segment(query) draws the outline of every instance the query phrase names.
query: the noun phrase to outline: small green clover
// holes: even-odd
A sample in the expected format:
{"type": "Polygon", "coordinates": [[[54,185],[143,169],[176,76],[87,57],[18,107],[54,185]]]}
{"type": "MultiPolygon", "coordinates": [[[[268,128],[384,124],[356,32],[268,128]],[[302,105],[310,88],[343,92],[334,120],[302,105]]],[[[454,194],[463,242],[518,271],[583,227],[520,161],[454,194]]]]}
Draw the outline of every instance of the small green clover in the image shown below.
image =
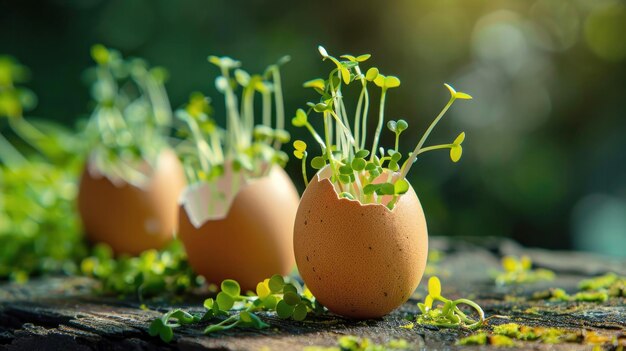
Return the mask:
{"type": "Polygon", "coordinates": [[[461,145],[465,138],[465,133],[463,132],[459,134],[459,135],[454,141],[451,148],[450,149],[450,157],[453,162],[458,162],[460,159],[462,155],[462,147],[461,145]]]}

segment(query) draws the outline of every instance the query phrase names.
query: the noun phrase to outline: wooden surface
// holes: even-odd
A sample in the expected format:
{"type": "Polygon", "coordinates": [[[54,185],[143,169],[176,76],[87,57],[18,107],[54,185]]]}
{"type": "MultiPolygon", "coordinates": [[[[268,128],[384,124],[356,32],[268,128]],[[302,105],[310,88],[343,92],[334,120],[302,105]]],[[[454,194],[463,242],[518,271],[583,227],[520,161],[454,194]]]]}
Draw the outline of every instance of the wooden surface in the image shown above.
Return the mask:
{"type": "MultiPolygon", "coordinates": [[[[472,333],[466,330],[453,330],[416,326],[412,329],[399,328],[408,323],[404,318],[418,314],[416,303],[422,299],[425,293],[423,281],[411,300],[387,317],[378,320],[356,321],[347,320],[330,315],[308,319],[304,322],[286,321],[267,315],[263,318],[273,327],[263,330],[235,330],[209,336],[202,335],[202,325],[177,329],[174,341],[168,344],[149,336],[147,332],[150,321],[173,306],[200,312],[203,296],[187,296],[182,302],[165,304],[146,302],[150,310],[140,310],[138,301],[124,301],[111,297],[94,296],[90,289],[98,282],[82,277],[50,277],[34,279],[23,285],[0,283],[0,349],[17,350],[151,350],[155,349],[218,350],[299,350],[306,346],[333,346],[341,335],[354,335],[367,337],[377,342],[385,342],[392,338],[402,338],[412,342],[415,349],[457,349],[455,341],[472,333]]],[[[443,295],[450,298],[471,297],[481,305],[488,316],[495,314],[510,316],[510,320],[492,319],[486,330],[500,323],[514,322],[526,325],[564,328],[582,333],[591,331],[612,337],[614,342],[602,345],[602,349],[617,349],[617,345],[626,343],[626,302],[624,298],[613,298],[604,303],[537,301],[525,300],[534,292],[556,287],[575,293],[577,284],[581,279],[611,271],[626,276],[626,262],[587,254],[525,249],[509,241],[481,239],[453,241],[435,238],[431,240],[431,246],[445,252],[445,258],[435,267],[443,284],[443,295]],[[496,287],[491,276],[492,271],[499,269],[501,256],[508,254],[530,256],[536,266],[554,270],[557,274],[557,280],[514,287],[496,287]]],[[[535,342],[518,342],[517,349],[564,350],[589,350],[593,347],[584,343],[546,344],[535,342]]],[[[483,346],[483,350],[494,346],[483,346]]]]}

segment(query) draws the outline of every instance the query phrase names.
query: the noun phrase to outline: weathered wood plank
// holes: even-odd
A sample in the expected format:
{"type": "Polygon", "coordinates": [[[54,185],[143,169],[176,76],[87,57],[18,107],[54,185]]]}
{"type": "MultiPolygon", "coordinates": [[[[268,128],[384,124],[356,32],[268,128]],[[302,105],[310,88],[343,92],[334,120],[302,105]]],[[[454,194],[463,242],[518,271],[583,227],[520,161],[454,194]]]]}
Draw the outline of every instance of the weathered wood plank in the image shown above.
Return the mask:
{"type": "MultiPolygon", "coordinates": [[[[420,286],[411,300],[389,316],[379,320],[353,321],[330,315],[311,318],[303,322],[285,321],[267,314],[262,317],[273,327],[263,330],[236,330],[209,336],[202,335],[202,325],[177,329],[175,342],[166,344],[148,335],[149,322],[166,310],[176,306],[198,312],[202,297],[190,296],[189,302],[165,306],[161,303],[147,303],[151,310],[141,310],[138,301],[122,301],[114,298],[93,296],[91,292],[96,283],[91,279],[80,277],[35,278],[24,285],[0,284],[0,348],[11,350],[32,349],[66,350],[70,349],[87,350],[111,349],[116,350],[167,350],[171,349],[240,350],[254,350],[266,347],[272,350],[298,350],[306,346],[333,346],[341,335],[359,335],[381,343],[393,338],[401,338],[412,342],[416,348],[439,349],[458,349],[454,344],[458,339],[472,333],[462,330],[439,330],[433,327],[399,328],[408,323],[404,318],[417,314],[416,302],[425,295],[424,286],[420,286]]],[[[604,303],[586,303],[512,300],[511,296],[529,296],[534,292],[557,286],[571,292],[575,291],[578,281],[591,275],[611,271],[626,275],[626,262],[571,252],[554,253],[542,250],[528,250],[508,241],[485,241],[477,244],[435,238],[430,245],[446,251],[447,256],[436,268],[443,283],[444,294],[452,298],[470,296],[483,306],[487,315],[499,314],[509,316],[511,320],[492,320],[493,324],[512,321],[532,326],[548,326],[598,332],[626,342],[626,303],[624,298],[614,298],[604,303]],[[496,287],[489,273],[499,267],[500,256],[504,254],[529,254],[539,266],[556,270],[557,280],[516,287],[496,287]]],[[[571,343],[553,345],[532,343],[534,348],[544,350],[564,350],[589,349],[588,345],[571,343]]],[[[518,349],[526,349],[529,344],[521,344],[518,349]]]]}

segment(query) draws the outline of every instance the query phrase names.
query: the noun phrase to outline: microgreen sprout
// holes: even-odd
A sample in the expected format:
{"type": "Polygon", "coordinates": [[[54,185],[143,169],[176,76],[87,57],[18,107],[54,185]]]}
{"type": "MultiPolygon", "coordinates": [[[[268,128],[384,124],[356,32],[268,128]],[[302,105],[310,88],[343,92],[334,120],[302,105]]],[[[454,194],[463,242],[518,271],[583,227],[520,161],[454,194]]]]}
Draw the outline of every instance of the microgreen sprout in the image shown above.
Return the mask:
{"type": "Polygon", "coordinates": [[[476,329],[481,327],[485,320],[485,316],[481,307],[470,299],[462,298],[455,300],[449,300],[441,295],[441,284],[439,279],[435,275],[428,280],[428,294],[423,303],[418,303],[418,307],[423,314],[417,316],[416,320],[418,324],[424,324],[447,328],[457,328],[461,327],[471,329],[476,329]],[[459,309],[458,305],[466,305],[474,309],[478,315],[479,320],[474,320],[470,318],[463,312],[459,309]],[[440,302],[442,305],[433,308],[435,302],[440,302]]]}
{"type": "Polygon", "coordinates": [[[288,155],[280,150],[282,144],[290,141],[290,135],[284,128],[284,110],[281,83],[280,66],[291,60],[286,55],[275,64],[269,66],[263,74],[250,74],[240,68],[242,63],[228,57],[209,56],[208,61],[219,68],[220,74],[215,81],[216,89],[224,95],[225,115],[226,125],[224,129],[220,128],[212,117],[213,113],[211,99],[198,92],[192,94],[187,105],[175,112],[176,116],[185,124],[177,133],[186,139],[177,146],[190,183],[209,182],[222,176],[228,167],[249,177],[261,177],[268,174],[273,164],[284,166],[288,159],[288,155]],[[261,97],[261,116],[259,121],[255,114],[255,97],[258,93],[261,97]]]}
{"type": "Polygon", "coordinates": [[[512,256],[505,256],[502,260],[503,271],[496,276],[495,280],[497,285],[505,285],[531,283],[538,281],[553,280],[555,276],[554,272],[546,269],[532,269],[532,260],[527,256],[523,256],[519,258],[512,256]]]}
{"type": "Polygon", "coordinates": [[[250,293],[242,296],[240,286],[236,281],[228,279],[221,282],[221,291],[213,298],[209,298],[204,301],[205,312],[201,314],[191,314],[180,310],[176,310],[165,313],[161,318],[156,319],[151,323],[149,332],[153,336],[160,336],[163,341],[170,342],[173,336],[173,329],[186,324],[201,322],[216,322],[205,327],[204,333],[208,334],[241,327],[261,329],[269,327],[257,314],[261,311],[273,311],[281,319],[292,319],[298,321],[304,320],[309,313],[321,313],[325,310],[315,299],[307,289],[302,287],[294,280],[275,275],[257,284],[256,294],[250,293]]]}
{"type": "MultiPolygon", "coordinates": [[[[462,143],[466,135],[462,132],[452,143],[439,145],[423,146],[433,129],[456,100],[471,99],[470,95],[454,90],[449,84],[445,85],[451,94],[448,102],[426,131],[413,151],[405,159],[399,149],[399,137],[408,127],[408,123],[403,119],[387,122],[388,129],[395,134],[395,145],[392,149],[379,148],[379,142],[385,119],[385,105],[388,91],[401,85],[400,79],[394,76],[384,76],[375,66],[363,71],[360,65],[370,58],[369,54],[358,56],[342,55],[340,60],[330,55],[321,45],[318,50],[324,60],[332,61],[333,66],[327,78],[314,79],[304,83],[304,87],[311,88],[321,95],[319,102],[308,102],[308,110],[298,109],[292,120],[294,126],[307,128],[321,149],[321,155],[311,158],[311,167],[317,170],[328,166],[333,174],[330,178],[340,196],[366,203],[377,203],[386,205],[389,209],[393,209],[399,197],[411,188],[405,178],[418,155],[430,151],[442,149],[450,149],[450,157],[453,162],[458,162],[462,154],[462,143]],[[371,147],[366,148],[367,129],[370,110],[369,84],[380,88],[380,100],[378,106],[378,117],[371,147]],[[360,93],[354,112],[354,119],[350,120],[343,93],[351,84],[360,87],[360,93]],[[322,137],[313,128],[308,117],[313,114],[318,114],[322,117],[324,131],[322,137]]],[[[303,173],[306,183],[309,178],[303,173]]]]}
{"type": "Polygon", "coordinates": [[[118,51],[94,44],[90,53],[97,66],[87,72],[93,77],[91,91],[95,106],[87,125],[86,132],[91,142],[91,160],[101,172],[113,179],[121,179],[134,185],[143,185],[149,178],[149,173],[154,167],[162,149],[166,145],[172,118],[172,114],[164,83],[167,78],[167,72],[161,67],[150,67],[142,58],[124,59],[118,51]],[[146,162],[149,167],[145,169],[146,162]]]}
{"type": "Polygon", "coordinates": [[[179,241],[174,241],[161,251],[147,250],[136,257],[123,256],[115,259],[111,248],[104,244],[99,244],[94,247],[90,256],[83,259],[80,265],[81,272],[85,275],[97,279],[100,283],[95,292],[105,294],[112,294],[122,297],[129,297],[136,296],[140,302],[145,298],[150,298],[158,296],[181,294],[201,285],[203,282],[202,278],[194,274],[187,262],[184,250],[179,241]]]}

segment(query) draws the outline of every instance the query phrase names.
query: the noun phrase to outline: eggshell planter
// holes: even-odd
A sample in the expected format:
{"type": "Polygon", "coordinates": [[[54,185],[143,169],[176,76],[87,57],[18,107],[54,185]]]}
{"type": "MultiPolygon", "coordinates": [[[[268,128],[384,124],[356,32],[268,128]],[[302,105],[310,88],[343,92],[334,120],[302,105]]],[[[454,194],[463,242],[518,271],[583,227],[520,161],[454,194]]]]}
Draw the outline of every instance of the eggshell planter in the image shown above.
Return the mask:
{"type": "Polygon", "coordinates": [[[179,236],[185,247],[191,267],[199,274],[205,277],[208,282],[218,284],[225,279],[236,279],[244,290],[254,290],[258,282],[275,274],[287,275],[293,268],[295,263],[293,252],[293,226],[299,200],[297,191],[291,180],[282,168],[274,166],[266,177],[247,180],[236,174],[226,174],[215,184],[200,183],[188,186],[181,196],[179,218],[179,236]],[[234,182],[242,182],[237,192],[229,192],[234,182]],[[215,198],[216,192],[224,193],[223,199],[215,198]]]}
{"type": "Polygon", "coordinates": [[[111,179],[103,174],[88,161],[82,174],[79,187],[78,200],[78,209],[88,241],[95,242],[107,243],[117,255],[122,254],[136,255],[148,249],[160,249],[173,239],[178,220],[177,200],[186,183],[182,166],[172,150],[166,148],[161,153],[147,182],[140,186],[130,184],[120,179],[111,179]]]}
{"type": "Polygon", "coordinates": [[[420,282],[426,264],[428,248],[427,225],[421,205],[412,187],[400,198],[392,211],[382,204],[362,204],[357,201],[339,197],[329,178],[331,170],[324,168],[315,176],[303,194],[296,217],[294,232],[294,250],[298,269],[302,278],[315,297],[332,312],[346,317],[358,319],[375,318],[384,316],[408,300],[420,282]]]}

